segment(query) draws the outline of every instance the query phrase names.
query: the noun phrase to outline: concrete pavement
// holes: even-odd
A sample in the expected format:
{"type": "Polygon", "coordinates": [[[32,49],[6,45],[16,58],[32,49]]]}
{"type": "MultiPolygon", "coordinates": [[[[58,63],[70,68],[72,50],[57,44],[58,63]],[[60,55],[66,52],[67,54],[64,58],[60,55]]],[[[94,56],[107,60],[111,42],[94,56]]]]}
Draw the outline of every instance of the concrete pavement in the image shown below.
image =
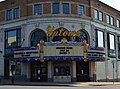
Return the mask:
{"type": "Polygon", "coordinates": [[[15,81],[12,83],[10,79],[8,80],[1,80],[0,85],[17,85],[30,86],[103,86],[107,85],[105,86],[110,85],[120,85],[120,82],[77,82],[65,83],[61,83],[47,82],[37,82],[23,81],[15,81]]]}

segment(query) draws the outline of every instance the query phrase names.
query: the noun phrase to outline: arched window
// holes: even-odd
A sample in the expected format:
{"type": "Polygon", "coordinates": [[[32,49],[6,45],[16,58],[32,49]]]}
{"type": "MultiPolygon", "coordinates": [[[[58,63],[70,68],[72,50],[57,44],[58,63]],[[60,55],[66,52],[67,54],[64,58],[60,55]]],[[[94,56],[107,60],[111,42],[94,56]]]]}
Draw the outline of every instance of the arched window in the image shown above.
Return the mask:
{"type": "Polygon", "coordinates": [[[39,29],[35,29],[37,30],[33,31],[31,36],[30,43],[31,46],[37,46],[37,45],[40,41],[42,38],[45,42],[46,40],[46,34],[43,30],[39,29]]]}
{"type": "Polygon", "coordinates": [[[89,38],[87,34],[88,33],[83,30],[80,30],[80,36],[79,37],[77,36],[75,40],[75,41],[80,42],[81,42],[82,45],[83,43],[83,41],[86,40],[88,44],[89,42],[88,38],[89,40],[89,38]]]}

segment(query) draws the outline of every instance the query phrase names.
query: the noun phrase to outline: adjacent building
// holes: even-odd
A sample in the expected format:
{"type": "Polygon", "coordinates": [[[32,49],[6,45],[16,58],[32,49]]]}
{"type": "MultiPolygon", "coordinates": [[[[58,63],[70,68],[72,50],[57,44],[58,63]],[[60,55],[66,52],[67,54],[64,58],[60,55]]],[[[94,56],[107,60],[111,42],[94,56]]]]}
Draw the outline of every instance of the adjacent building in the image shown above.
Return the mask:
{"type": "Polygon", "coordinates": [[[28,80],[45,82],[49,81],[56,82],[63,82],[86,81],[110,81],[114,80],[119,81],[120,77],[120,11],[113,8],[98,0],[7,0],[0,3],[0,77],[8,78],[13,75],[17,75],[25,78],[28,80]],[[20,54],[18,59],[15,58],[15,54],[20,54]],[[88,43],[85,46],[84,42],[88,43]],[[39,53],[40,55],[36,54],[39,53]]]}

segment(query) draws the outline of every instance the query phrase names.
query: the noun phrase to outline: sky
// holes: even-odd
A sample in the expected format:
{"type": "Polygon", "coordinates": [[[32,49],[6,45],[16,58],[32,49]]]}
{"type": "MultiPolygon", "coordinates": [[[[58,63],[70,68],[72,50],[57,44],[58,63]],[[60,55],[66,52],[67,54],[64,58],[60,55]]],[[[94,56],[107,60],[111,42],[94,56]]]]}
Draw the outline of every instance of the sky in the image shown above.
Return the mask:
{"type": "Polygon", "coordinates": [[[101,1],[116,9],[120,11],[120,0],[99,0],[101,1]]]}
{"type": "MultiPolygon", "coordinates": [[[[101,1],[116,9],[120,11],[120,0],[99,0],[101,1]]],[[[5,0],[0,0],[0,1],[4,1],[5,0]]]]}

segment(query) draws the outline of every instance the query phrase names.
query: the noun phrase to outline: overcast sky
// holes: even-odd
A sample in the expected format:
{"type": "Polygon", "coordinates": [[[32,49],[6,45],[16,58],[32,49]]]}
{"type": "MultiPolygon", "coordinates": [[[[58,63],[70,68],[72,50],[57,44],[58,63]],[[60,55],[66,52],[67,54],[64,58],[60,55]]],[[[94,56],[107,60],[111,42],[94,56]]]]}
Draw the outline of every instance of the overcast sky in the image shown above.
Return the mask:
{"type": "MultiPolygon", "coordinates": [[[[114,8],[119,10],[120,12],[120,0],[99,0],[107,4],[112,7],[114,7],[114,8]]],[[[0,1],[4,1],[5,0],[0,0],[0,1]]]]}

